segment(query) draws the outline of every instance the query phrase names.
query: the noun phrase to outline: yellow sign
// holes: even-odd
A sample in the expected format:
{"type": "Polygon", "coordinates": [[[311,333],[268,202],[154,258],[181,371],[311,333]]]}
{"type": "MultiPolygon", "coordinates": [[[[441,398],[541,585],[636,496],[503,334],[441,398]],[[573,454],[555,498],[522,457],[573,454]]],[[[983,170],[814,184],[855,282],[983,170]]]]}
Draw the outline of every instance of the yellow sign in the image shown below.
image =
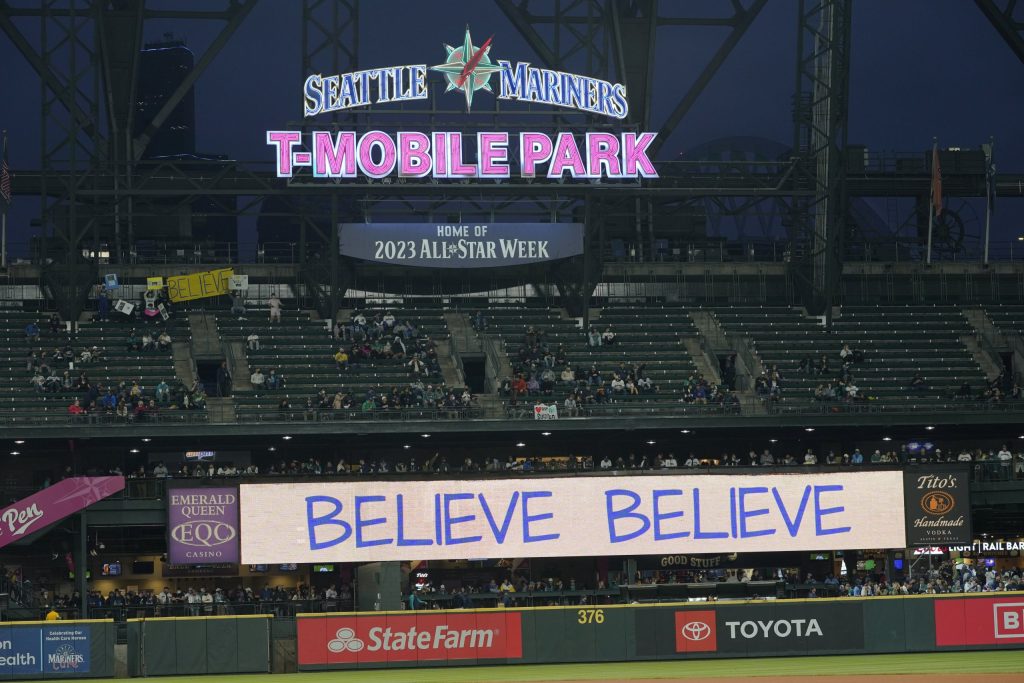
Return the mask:
{"type": "Polygon", "coordinates": [[[147,277],[147,290],[158,290],[163,288],[164,284],[163,278],[158,276],[159,277],[147,277]]]}
{"type": "Polygon", "coordinates": [[[167,278],[168,296],[172,302],[178,302],[223,295],[229,293],[229,282],[234,273],[232,268],[220,269],[167,278]]]}

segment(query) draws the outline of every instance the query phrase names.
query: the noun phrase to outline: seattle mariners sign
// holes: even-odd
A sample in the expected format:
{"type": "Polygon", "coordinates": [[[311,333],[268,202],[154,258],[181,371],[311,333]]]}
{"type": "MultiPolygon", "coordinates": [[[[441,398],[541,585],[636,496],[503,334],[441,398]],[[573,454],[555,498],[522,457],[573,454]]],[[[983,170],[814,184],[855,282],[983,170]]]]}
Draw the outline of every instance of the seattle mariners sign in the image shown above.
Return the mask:
{"type": "MultiPolygon", "coordinates": [[[[627,179],[654,178],[658,175],[647,153],[657,134],[648,132],[588,132],[579,139],[568,131],[554,135],[538,132],[480,132],[464,136],[459,131],[400,131],[395,134],[374,130],[359,134],[353,131],[313,131],[304,139],[300,131],[267,131],[266,141],[275,151],[277,177],[292,178],[300,168],[309,168],[315,178],[384,178],[394,174],[404,178],[522,178],[627,179]]],[[[420,64],[386,67],[334,75],[310,74],[302,89],[304,117],[368,106],[428,99],[430,72],[441,74],[447,92],[457,92],[464,98],[467,113],[471,112],[475,96],[482,91],[502,100],[543,104],[623,121],[630,113],[625,85],[587,76],[533,67],[527,62],[493,61],[491,55],[493,36],[476,46],[467,26],[463,41],[458,46],[445,45],[445,62],[435,65],[420,64]]]]}

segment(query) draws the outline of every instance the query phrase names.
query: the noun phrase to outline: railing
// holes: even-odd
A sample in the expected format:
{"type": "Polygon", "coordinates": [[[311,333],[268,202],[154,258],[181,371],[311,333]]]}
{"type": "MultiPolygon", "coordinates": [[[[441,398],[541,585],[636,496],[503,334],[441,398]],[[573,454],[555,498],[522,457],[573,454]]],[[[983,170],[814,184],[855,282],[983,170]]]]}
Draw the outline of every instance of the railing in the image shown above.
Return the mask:
{"type": "MultiPolygon", "coordinates": [[[[262,614],[288,618],[300,613],[312,613],[353,611],[353,599],[328,599],[233,602],[229,601],[189,604],[185,602],[174,602],[166,604],[89,604],[88,617],[92,619],[112,619],[120,623],[130,619],[161,617],[198,617],[252,615],[262,614]]],[[[43,606],[31,610],[11,609],[24,619],[43,619],[50,608],[43,606]]],[[[63,620],[79,619],[81,614],[79,606],[55,607],[63,620]]],[[[216,579],[205,577],[196,577],[195,584],[217,585],[216,579]]],[[[238,581],[230,578],[224,581],[238,581]]]]}
{"type": "MultiPolygon", "coordinates": [[[[903,400],[815,401],[802,397],[775,401],[759,397],[719,403],[684,403],[669,395],[650,394],[641,399],[617,400],[613,395],[606,403],[581,406],[570,414],[565,411],[563,402],[554,396],[527,396],[516,406],[506,405],[505,420],[533,419],[533,404],[538,403],[558,405],[559,418],[599,418],[637,416],[680,417],[730,416],[751,418],[786,415],[821,416],[880,414],[920,414],[952,412],[999,415],[1024,413],[1024,400],[993,402],[972,399],[919,402],[912,397],[903,400]]],[[[359,409],[317,410],[236,407],[234,422],[221,424],[280,424],[342,422],[419,422],[485,419],[486,410],[479,405],[447,407],[403,407],[394,409],[364,411],[359,409]]],[[[104,413],[85,415],[69,415],[63,408],[49,411],[8,410],[0,413],[0,423],[8,427],[15,426],[123,427],[214,424],[205,410],[166,410],[140,418],[104,413]]]]}

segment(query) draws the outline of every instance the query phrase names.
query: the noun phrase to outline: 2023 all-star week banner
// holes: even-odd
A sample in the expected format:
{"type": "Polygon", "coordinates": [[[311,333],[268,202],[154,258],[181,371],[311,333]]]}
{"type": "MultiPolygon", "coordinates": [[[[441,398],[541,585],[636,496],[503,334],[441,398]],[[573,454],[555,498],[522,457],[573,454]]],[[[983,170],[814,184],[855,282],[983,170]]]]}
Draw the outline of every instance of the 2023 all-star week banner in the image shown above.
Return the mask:
{"type": "Polygon", "coordinates": [[[567,258],[583,253],[583,225],[578,223],[497,223],[493,224],[347,223],[339,226],[340,255],[381,263],[438,268],[470,268],[515,266],[567,258]]]}

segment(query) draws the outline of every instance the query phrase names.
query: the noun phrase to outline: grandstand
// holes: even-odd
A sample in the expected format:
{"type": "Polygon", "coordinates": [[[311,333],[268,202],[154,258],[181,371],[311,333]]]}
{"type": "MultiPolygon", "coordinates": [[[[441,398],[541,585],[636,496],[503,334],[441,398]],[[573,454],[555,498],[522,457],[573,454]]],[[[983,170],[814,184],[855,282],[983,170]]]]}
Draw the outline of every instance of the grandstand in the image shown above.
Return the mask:
{"type": "MultiPolygon", "coordinates": [[[[507,664],[589,664],[605,679],[684,674],[703,659],[878,655],[864,671],[916,671],[914,661],[978,663],[967,651],[1024,649],[1024,280],[1019,90],[1009,75],[1024,55],[1015,3],[984,0],[942,8],[820,0],[695,3],[533,0],[428,4],[352,0],[52,1],[0,0],[0,61],[15,97],[0,117],[0,679],[232,675],[446,666],[454,680],[542,679],[556,674],[507,664]],[[954,92],[947,81],[965,62],[933,41],[952,23],[976,70],[954,92]],[[862,51],[865,25],[887,39],[862,51]]],[[[755,660],[736,671],[771,672],[755,660]]]]}

